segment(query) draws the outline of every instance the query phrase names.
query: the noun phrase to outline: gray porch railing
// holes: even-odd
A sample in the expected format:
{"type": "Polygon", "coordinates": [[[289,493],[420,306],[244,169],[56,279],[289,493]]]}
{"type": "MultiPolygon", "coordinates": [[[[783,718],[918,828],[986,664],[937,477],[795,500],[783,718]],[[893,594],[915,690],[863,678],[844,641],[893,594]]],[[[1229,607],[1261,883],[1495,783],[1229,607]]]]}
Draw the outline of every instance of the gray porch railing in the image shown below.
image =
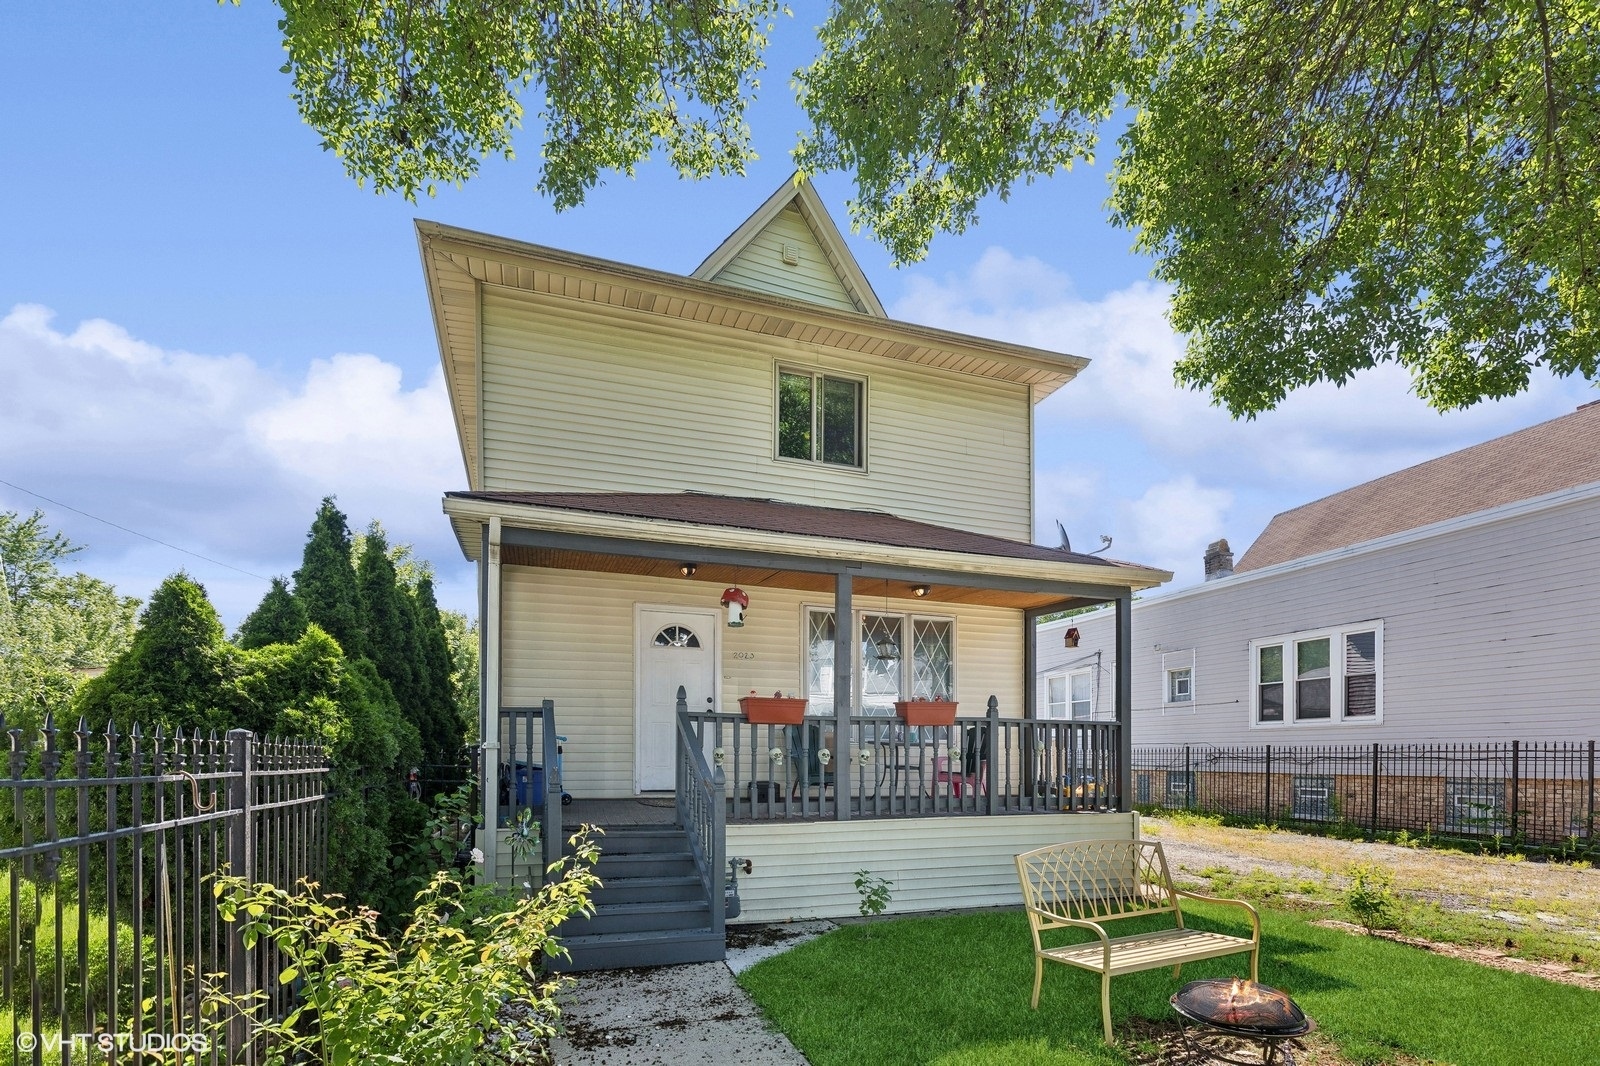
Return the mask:
{"type": "Polygon", "coordinates": [[[561,769],[554,700],[546,699],[536,706],[501,707],[499,720],[500,762],[497,777],[499,791],[497,824],[499,828],[515,828],[520,824],[524,811],[539,825],[543,867],[518,873],[514,865],[511,872],[513,879],[521,877],[536,883],[542,881],[544,870],[560,859],[564,840],[561,769]]]}
{"type": "Polygon", "coordinates": [[[229,1028],[226,1041],[210,1041],[210,1020],[200,1015],[211,976],[225,972],[228,992],[237,997],[262,992],[271,1010],[283,1010],[292,989],[278,980],[281,958],[265,945],[245,949],[238,925],[221,922],[208,878],[224,867],[237,876],[291,888],[302,878],[320,879],[326,864],[326,761],[320,748],[305,742],[258,738],[248,731],[146,735],[136,724],[129,735],[91,732],[83,721],[64,739],[49,717],[38,730],[8,729],[0,716],[0,730],[9,740],[9,773],[0,783],[10,800],[0,821],[0,906],[7,918],[0,979],[0,1030],[12,1045],[10,1061],[120,1061],[141,1051],[197,1051],[184,1062],[249,1062],[252,1049],[242,1019],[229,1028]],[[114,1057],[98,1049],[97,1033],[119,1042],[114,1057]]]}
{"type": "Polygon", "coordinates": [[[953,726],[908,726],[892,716],[851,715],[845,744],[839,744],[834,716],[808,716],[800,726],[754,725],[734,714],[685,713],[697,750],[728,770],[723,790],[729,818],[736,820],[839,818],[841,797],[848,817],[872,817],[1108,811],[1118,809],[1118,724],[1111,722],[1001,719],[996,698],[991,697],[985,717],[958,717],[953,726]],[[854,754],[842,761],[833,756],[839,750],[854,754]]]}
{"type": "Polygon", "coordinates": [[[676,796],[677,824],[685,830],[710,907],[711,928],[714,936],[722,937],[725,926],[725,906],[724,879],[726,875],[725,848],[725,774],[720,766],[713,768],[708,764],[687,712],[685,689],[680,686],[677,693],[676,734],[676,796]]]}

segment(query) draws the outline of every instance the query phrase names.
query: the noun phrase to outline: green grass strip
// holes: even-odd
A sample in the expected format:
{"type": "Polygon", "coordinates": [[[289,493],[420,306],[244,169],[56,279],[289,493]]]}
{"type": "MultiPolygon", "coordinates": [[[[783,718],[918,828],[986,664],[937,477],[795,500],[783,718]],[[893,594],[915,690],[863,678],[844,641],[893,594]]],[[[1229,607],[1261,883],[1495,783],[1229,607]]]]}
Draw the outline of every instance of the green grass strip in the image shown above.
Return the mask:
{"type": "MultiPolygon", "coordinates": [[[[1070,1066],[1126,1063],[1126,1056],[1101,1041],[1097,974],[1048,963],[1038,1012],[1029,1009],[1033,962],[1026,922],[1020,910],[849,925],[752,968],[739,979],[766,1013],[816,1066],[931,1064],[938,1066],[1070,1066]]],[[[1397,1053],[1464,1066],[1592,1064],[1596,1060],[1595,1018],[1600,1016],[1600,993],[1479,966],[1392,942],[1323,929],[1292,916],[1265,912],[1261,981],[1288,992],[1349,1057],[1360,1062],[1389,1062],[1397,1053]]],[[[1168,999],[1179,985],[1167,969],[1115,977],[1111,984],[1114,1027],[1132,1015],[1152,1019],[1172,1018],[1168,999]]],[[[1181,979],[1249,975],[1246,955],[1187,965],[1181,979]]],[[[1248,935],[1248,930],[1223,911],[1195,905],[1191,925],[1248,935]]],[[[1162,926],[1159,918],[1113,923],[1117,934],[1162,926]]]]}

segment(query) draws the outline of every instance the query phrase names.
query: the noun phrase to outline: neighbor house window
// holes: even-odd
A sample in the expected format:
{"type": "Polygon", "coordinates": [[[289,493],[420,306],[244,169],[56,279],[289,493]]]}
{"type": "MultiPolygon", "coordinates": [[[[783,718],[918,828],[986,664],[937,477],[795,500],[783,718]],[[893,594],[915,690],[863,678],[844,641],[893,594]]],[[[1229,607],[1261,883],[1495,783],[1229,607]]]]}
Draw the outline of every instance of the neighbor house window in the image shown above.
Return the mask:
{"type": "Polygon", "coordinates": [[[1251,647],[1254,698],[1253,721],[1258,725],[1343,721],[1375,721],[1381,717],[1381,672],[1382,624],[1375,621],[1338,629],[1294,634],[1254,642],[1251,647]]]}
{"type": "Polygon", "coordinates": [[[1167,703],[1188,703],[1193,701],[1192,680],[1193,673],[1192,668],[1186,668],[1167,670],[1167,703]]]}
{"type": "MultiPolygon", "coordinates": [[[[893,715],[895,701],[914,699],[954,699],[955,627],[952,619],[879,612],[861,612],[857,618],[854,704],[862,714],[893,715]]],[[[830,610],[809,607],[806,611],[806,671],[809,714],[833,714],[835,614],[830,610]]]]}
{"type": "Polygon", "coordinates": [[[864,385],[862,381],[808,370],[779,368],[777,391],[777,453],[778,457],[860,468],[864,465],[864,385]]]}
{"type": "Polygon", "coordinates": [[[1088,720],[1094,716],[1094,672],[1092,668],[1046,677],[1046,700],[1043,717],[1053,719],[1088,720]]]}

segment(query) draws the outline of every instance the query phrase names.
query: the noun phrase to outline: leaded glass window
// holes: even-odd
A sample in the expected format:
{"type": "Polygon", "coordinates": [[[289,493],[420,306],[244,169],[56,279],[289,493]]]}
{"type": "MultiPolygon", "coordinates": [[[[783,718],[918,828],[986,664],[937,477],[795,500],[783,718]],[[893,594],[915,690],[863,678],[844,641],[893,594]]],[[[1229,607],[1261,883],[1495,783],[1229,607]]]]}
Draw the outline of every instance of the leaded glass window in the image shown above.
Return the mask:
{"type": "Polygon", "coordinates": [[[951,699],[954,691],[952,634],[953,626],[949,620],[914,619],[913,629],[912,698],[951,699]]]}
{"type": "Polygon", "coordinates": [[[833,711],[833,698],[835,635],[835,615],[831,611],[809,610],[807,614],[807,693],[809,700],[809,714],[827,714],[833,711]]]}
{"type": "Polygon", "coordinates": [[[900,647],[901,616],[863,614],[860,644],[861,678],[861,714],[893,714],[893,704],[902,699],[902,662],[899,656],[888,658],[880,655],[880,650],[889,646],[900,647]]]}
{"type": "Polygon", "coordinates": [[[669,625],[660,630],[656,635],[653,642],[656,647],[690,648],[695,649],[700,648],[701,644],[696,634],[686,627],[678,625],[669,625]]]}

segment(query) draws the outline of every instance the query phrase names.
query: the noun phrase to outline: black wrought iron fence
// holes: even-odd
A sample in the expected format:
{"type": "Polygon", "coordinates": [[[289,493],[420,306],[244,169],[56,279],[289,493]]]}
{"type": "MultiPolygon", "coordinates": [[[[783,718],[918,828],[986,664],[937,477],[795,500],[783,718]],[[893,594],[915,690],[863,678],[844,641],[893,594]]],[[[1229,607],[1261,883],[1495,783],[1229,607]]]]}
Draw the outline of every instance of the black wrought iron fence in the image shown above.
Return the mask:
{"type": "Polygon", "coordinates": [[[279,981],[282,961],[264,944],[247,951],[235,925],[220,921],[210,878],[222,868],[247,879],[291,887],[303,878],[320,879],[326,864],[325,759],[320,748],[310,743],[259,737],[243,729],[227,733],[116,731],[60,730],[48,718],[41,729],[8,728],[0,715],[9,755],[0,820],[0,901],[6,940],[0,951],[0,1062],[32,1064],[143,1061],[234,1063],[250,1060],[248,1035],[239,1021],[220,1037],[202,1013],[215,982],[240,999],[258,991],[267,997],[266,1009],[281,1009],[293,986],[279,981]]]}
{"type": "Polygon", "coordinates": [[[1267,745],[1232,747],[1200,746],[1135,747],[1133,755],[1134,803],[1143,808],[1200,810],[1283,824],[1350,826],[1370,833],[1397,832],[1477,839],[1507,837],[1543,846],[1593,845],[1599,795],[1595,740],[1573,742],[1453,744],[1382,744],[1310,747],[1267,745]]]}

